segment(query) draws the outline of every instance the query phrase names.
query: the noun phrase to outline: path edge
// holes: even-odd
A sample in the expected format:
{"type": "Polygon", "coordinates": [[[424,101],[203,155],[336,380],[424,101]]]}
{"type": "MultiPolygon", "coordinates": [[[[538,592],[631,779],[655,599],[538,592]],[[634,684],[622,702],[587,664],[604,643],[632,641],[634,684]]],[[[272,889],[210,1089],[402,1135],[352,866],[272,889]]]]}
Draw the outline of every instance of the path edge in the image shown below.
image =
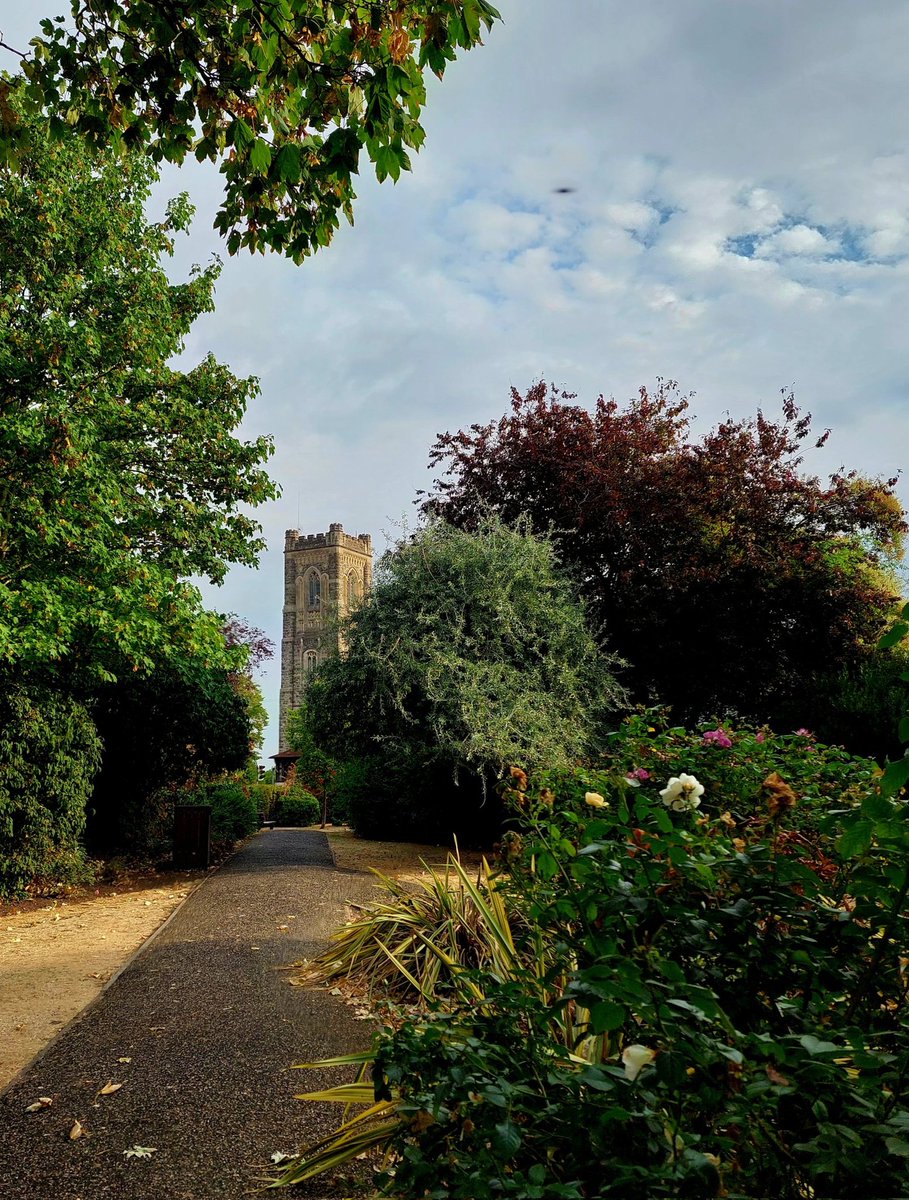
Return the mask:
{"type": "Polygon", "coordinates": [[[170,913],[120,965],[94,996],[59,1029],[16,1073],[0,1091],[0,1102],[4,1101],[8,1093],[13,1090],[29,1070],[38,1064],[53,1047],[60,1038],[92,1011],[118,979],[167,927],[194,894],[212,877],[226,865],[252,837],[260,836],[268,830],[259,830],[254,834],[237,844],[231,854],[206,872],[205,877],[197,882],[170,913]]]}

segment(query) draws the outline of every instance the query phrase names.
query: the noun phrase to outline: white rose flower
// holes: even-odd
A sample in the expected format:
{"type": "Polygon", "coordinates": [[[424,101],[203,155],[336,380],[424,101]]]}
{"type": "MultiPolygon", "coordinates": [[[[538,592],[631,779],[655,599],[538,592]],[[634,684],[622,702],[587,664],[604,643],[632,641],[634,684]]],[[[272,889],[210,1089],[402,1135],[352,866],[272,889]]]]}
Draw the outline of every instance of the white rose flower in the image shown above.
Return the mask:
{"type": "Polygon", "coordinates": [[[626,1077],[630,1081],[634,1081],[642,1069],[656,1058],[656,1052],[652,1049],[639,1044],[633,1044],[624,1048],[621,1055],[626,1077]]]}
{"type": "Polygon", "coordinates": [[[700,798],[704,793],[705,789],[694,776],[683,773],[679,776],[670,778],[666,787],[660,791],[664,805],[680,812],[697,809],[701,803],[700,798]]]}

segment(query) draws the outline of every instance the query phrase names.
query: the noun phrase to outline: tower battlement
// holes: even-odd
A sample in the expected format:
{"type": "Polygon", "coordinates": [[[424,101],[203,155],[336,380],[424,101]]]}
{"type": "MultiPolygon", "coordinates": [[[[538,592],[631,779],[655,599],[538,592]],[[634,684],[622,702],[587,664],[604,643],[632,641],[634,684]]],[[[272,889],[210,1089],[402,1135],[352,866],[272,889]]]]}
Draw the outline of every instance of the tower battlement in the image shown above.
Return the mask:
{"type": "Polygon", "coordinates": [[[345,533],[340,523],[332,523],[327,533],[310,533],[304,534],[294,528],[285,532],[285,551],[302,550],[332,546],[342,546],[354,552],[366,552],[371,554],[372,548],[371,534],[361,533],[355,536],[345,533]]]}

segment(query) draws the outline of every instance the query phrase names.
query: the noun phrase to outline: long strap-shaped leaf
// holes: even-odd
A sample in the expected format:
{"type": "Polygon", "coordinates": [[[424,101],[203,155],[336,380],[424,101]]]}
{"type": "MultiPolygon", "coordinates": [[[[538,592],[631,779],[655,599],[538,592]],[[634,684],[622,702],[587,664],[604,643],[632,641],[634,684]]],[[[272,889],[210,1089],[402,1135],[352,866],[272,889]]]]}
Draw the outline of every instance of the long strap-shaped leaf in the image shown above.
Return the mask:
{"type": "MultiPolygon", "coordinates": [[[[275,1188],[296,1184],[348,1163],[367,1151],[380,1149],[386,1150],[403,1125],[401,1116],[390,1120],[364,1128],[351,1129],[353,1121],[342,1127],[335,1134],[303,1152],[269,1187],[275,1188]]],[[[385,1106],[393,1111],[393,1102],[382,1102],[385,1106]]]]}

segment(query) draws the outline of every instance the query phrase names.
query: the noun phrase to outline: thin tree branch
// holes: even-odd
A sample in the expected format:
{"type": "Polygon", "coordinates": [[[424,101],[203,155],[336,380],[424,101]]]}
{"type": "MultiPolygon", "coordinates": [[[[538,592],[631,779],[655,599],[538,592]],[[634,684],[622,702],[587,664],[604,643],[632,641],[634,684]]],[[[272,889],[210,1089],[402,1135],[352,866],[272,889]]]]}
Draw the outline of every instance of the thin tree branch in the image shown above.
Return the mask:
{"type": "Polygon", "coordinates": [[[23,59],[27,57],[27,54],[11,46],[4,41],[2,31],[0,31],[0,48],[7,50],[23,59]]]}

